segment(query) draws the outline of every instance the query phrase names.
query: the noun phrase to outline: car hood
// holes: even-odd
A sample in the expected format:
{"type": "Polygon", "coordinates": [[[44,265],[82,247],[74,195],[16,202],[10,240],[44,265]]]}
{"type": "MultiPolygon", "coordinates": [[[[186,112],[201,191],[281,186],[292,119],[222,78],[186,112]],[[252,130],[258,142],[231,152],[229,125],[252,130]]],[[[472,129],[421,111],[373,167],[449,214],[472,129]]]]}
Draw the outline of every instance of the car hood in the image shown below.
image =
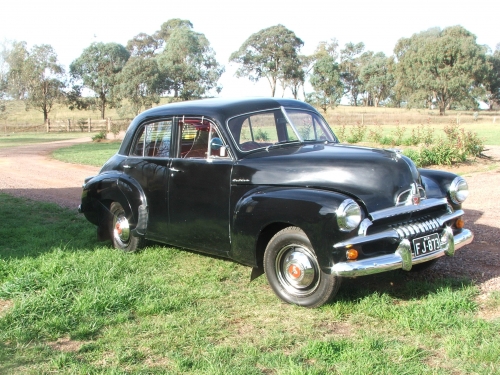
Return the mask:
{"type": "Polygon", "coordinates": [[[418,170],[410,159],[395,151],[351,146],[339,144],[312,144],[310,145],[289,145],[271,148],[252,153],[237,162],[233,171],[232,184],[244,184],[274,186],[286,186],[305,187],[325,189],[343,193],[363,202],[370,213],[379,210],[395,206],[398,195],[410,189],[416,182],[420,187],[421,183],[418,170]]]}

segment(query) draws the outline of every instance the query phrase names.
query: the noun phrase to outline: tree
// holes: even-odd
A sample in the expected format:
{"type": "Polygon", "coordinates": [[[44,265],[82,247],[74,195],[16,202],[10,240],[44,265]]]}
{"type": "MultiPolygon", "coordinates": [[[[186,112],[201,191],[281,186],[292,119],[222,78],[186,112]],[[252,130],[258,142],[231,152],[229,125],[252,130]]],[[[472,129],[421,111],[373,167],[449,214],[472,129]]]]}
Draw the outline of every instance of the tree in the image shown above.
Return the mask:
{"type": "Polygon", "coordinates": [[[276,89],[278,79],[286,79],[290,77],[291,67],[296,68],[299,61],[299,50],[303,45],[303,41],[296,36],[294,32],[281,25],[277,25],[262,30],[251,35],[243,44],[238,51],[233,52],[230,57],[230,62],[235,62],[241,65],[236,74],[237,77],[248,77],[251,81],[256,82],[262,78],[266,78],[270,84],[271,94],[274,98],[276,89]]]}
{"type": "Polygon", "coordinates": [[[25,76],[26,71],[25,64],[28,58],[29,53],[27,47],[27,43],[23,41],[24,42],[13,42],[10,49],[4,51],[6,65],[8,66],[6,76],[8,93],[12,98],[21,100],[26,98],[27,93],[27,80],[25,76]]]}
{"type": "Polygon", "coordinates": [[[121,85],[121,93],[138,105],[137,98],[139,79],[143,80],[141,87],[142,101],[155,102],[161,93],[173,93],[174,98],[188,99],[201,97],[213,89],[220,93],[221,88],[217,84],[225,68],[216,61],[215,54],[204,34],[192,31],[193,25],[189,20],[171,19],[161,25],[161,28],[152,35],[148,35],[143,33],[139,34],[127,43],[127,48],[134,58],[151,59],[155,61],[140,62],[136,59],[132,60],[134,67],[126,68],[132,71],[141,65],[147,69],[153,69],[150,75],[137,72],[139,76],[121,85]],[[124,92],[123,87],[127,87],[128,91],[124,92]],[[134,98],[130,97],[135,90],[134,98]]]}
{"type": "Polygon", "coordinates": [[[25,64],[28,95],[26,101],[26,108],[32,107],[43,113],[44,119],[44,123],[48,120],[48,116],[55,103],[63,100],[66,85],[64,81],[64,69],[57,59],[57,55],[54,50],[50,45],[42,45],[33,47],[25,64]]]}
{"type": "Polygon", "coordinates": [[[2,49],[0,52],[0,114],[6,110],[5,104],[8,94],[7,80],[8,66],[7,61],[6,63],[7,51],[6,45],[4,42],[2,45],[2,49]]]}
{"type": "Polygon", "coordinates": [[[156,52],[161,48],[161,43],[152,36],[144,33],[140,33],[132,39],[127,42],[126,48],[132,56],[149,57],[153,57],[156,52]]]}
{"type": "Polygon", "coordinates": [[[295,100],[298,98],[299,91],[302,86],[303,89],[310,62],[310,57],[303,55],[298,55],[296,59],[291,59],[284,65],[282,75],[280,79],[283,95],[284,96],[286,88],[290,89],[295,100]]]}
{"type": "Polygon", "coordinates": [[[475,35],[460,26],[453,26],[442,30],[435,28],[416,34],[409,38],[403,38],[399,40],[395,48],[395,54],[397,59],[396,72],[401,87],[409,98],[409,105],[431,101],[438,104],[440,115],[444,115],[446,110],[455,102],[462,102],[473,98],[475,89],[483,80],[486,72],[485,49],[477,44],[475,35]]]}
{"type": "Polygon", "coordinates": [[[340,52],[340,59],[341,79],[347,94],[349,95],[351,104],[357,107],[358,97],[361,92],[361,88],[362,84],[359,76],[360,74],[360,68],[361,62],[360,57],[365,47],[363,42],[355,44],[351,43],[347,43],[344,48],[340,52]]]}
{"type": "Polygon", "coordinates": [[[119,83],[118,78],[121,71],[129,58],[130,54],[122,45],[115,43],[93,43],[87,47],[77,59],[70,64],[70,73],[74,81],[81,83],[82,87],[91,90],[94,94],[94,105],[98,108],[101,113],[101,118],[105,119],[105,111],[108,106],[113,107],[119,102],[119,98],[114,95],[113,88],[119,83]]]}
{"type": "Polygon", "coordinates": [[[128,42],[126,47],[132,56],[152,57],[156,54],[160,53],[164,48],[173,31],[178,28],[183,28],[192,29],[193,27],[192,23],[187,20],[175,19],[171,19],[162,24],[160,30],[156,31],[152,36],[145,33],[140,33],[130,40],[128,42]]]}
{"type": "Polygon", "coordinates": [[[44,119],[46,123],[49,114],[55,103],[63,99],[65,86],[64,77],[64,69],[57,59],[57,55],[53,48],[49,45],[43,45],[35,46],[28,52],[25,42],[14,42],[10,51],[6,53],[6,60],[9,66],[9,70],[6,76],[5,84],[11,97],[24,100],[27,110],[32,107],[43,113],[44,119]]]}
{"type": "Polygon", "coordinates": [[[488,106],[488,110],[492,110],[494,105],[500,104],[500,45],[498,45],[496,51],[492,54],[486,55],[487,67],[487,71],[484,82],[484,92],[483,96],[484,100],[488,106]]]}
{"type": "Polygon", "coordinates": [[[340,67],[337,61],[338,55],[336,49],[338,45],[335,39],[330,43],[321,42],[315,53],[314,58],[313,71],[310,77],[310,82],[316,92],[307,95],[307,101],[319,107],[326,113],[328,108],[333,108],[338,105],[345,92],[344,87],[341,81],[341,74],[340,67]]]}
{"type": "Polygon", "coordinates": [[[120,84],[118,88],[119,95],[130,101],[133,110],[136,115],[141,111],[142,107],[147,108],[152,107],[153,103],[159,103],[161,94],[163,91],[161,74],[155,59],[149,58],[142,58],[137,56],[133,56],[128,60],[119,77],[120,84]]]}
{"type": "Polygon", "coordinates": [[[389,97],[389,96],[394,85],[394,77],[391,71],[390,66],[392,59],[385,56],[385,54],[381,52],[377,53],[369,52],[365,52],[361,58],[363,62],[360,67],[359,74],[363,89],[366,93],[368,98],[371,105],[378,107],[379,103],[389,97]]]}
{"type": "Polygon", "coordinates": [[[218,93],[222,89],[216,85],[225,69],[216,61],[215,54],[204,34],[195,32],[187,27],[179,27],[172,30],[168,38],[164,51],[157,56],[158,65],[164,78],[163,86],[164,90],[173,93],[174,98],[180,98],[186,100],[201,97],[211,90],[215,88],[218,93]]]}

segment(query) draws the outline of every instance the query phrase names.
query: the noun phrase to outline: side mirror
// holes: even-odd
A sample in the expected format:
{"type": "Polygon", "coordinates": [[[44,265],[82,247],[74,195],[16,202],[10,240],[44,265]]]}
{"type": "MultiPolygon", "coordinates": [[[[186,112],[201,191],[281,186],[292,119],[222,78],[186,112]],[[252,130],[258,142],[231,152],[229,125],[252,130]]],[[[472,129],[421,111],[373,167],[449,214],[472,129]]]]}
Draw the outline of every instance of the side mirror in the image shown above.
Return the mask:
{"type": "Polygon", "coordinates": [[[223,143],[221,139],[216,137],[214,138],[212,138],[210,146],[212,150],[220,150],[222,146],[223,148],[223,143]]]}

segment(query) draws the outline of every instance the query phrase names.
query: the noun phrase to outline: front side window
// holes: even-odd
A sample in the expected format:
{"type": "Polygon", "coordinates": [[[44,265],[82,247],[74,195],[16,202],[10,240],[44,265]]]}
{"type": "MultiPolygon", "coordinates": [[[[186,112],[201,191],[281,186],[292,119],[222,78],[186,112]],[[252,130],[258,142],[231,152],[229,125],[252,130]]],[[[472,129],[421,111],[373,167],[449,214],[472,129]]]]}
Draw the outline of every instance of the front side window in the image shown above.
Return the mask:
{"type": "Polygon", "coordinates": [[[150,157],[169,157],[170,155],[171,136],[172,126],[172,119],[164,120],[147,124],[140,129],[140,132],[136,138],[134,144],[131,149],[130,156],[150,157]]]}
{"type": "Polygon", "coordinates": [[[241,151],[248,151],[273,145],[282,143],[316,141],[334,141],[336,140],[327,123],[319,116],[313,112],[302,110],[279,108],[274,110],[255,113],[240,116],[233,118],[228,121],[228,126],[232,136],[236,144],[241,151]]]}

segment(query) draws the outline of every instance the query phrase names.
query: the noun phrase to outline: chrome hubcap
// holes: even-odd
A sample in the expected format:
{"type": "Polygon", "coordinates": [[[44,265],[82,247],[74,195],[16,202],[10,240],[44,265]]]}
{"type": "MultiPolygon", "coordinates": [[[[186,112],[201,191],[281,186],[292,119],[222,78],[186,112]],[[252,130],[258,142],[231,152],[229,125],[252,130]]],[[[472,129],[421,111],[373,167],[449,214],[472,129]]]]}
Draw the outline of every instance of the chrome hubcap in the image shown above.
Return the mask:
{"type": "Polygon", "coordinates": [[[129,223],[126,217],[120,215],[116,219],[116,221],[114,227],[114,239],[122,244],[126,244],[128,241],[130,237],[130,230],[129,223]]]}
{"type": "Polygon", "coordinates": [[[275,268],[277,276],[281,284],[289,293],[303,296],[312,293],[317,287],[319,283],[319,268],[316,260],[313,254],[307,249],[298,245],[288,245],[280,250],[276,258],[275,268]]]}

